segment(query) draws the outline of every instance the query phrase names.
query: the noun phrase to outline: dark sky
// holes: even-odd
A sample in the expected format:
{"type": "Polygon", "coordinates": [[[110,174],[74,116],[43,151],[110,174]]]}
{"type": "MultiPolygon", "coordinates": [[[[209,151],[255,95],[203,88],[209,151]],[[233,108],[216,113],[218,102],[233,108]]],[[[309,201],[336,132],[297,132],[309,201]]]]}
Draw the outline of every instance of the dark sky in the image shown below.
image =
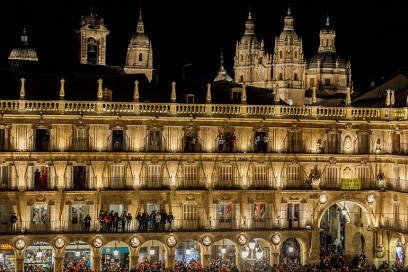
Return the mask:
{"type": "MultiPolygon", "coordinates": [[[[266,50],[273,54],[274,39],[283,31],[283,21],[290,1],[254,0],[237,1],[231,0],[183,0],[93,0],[94,11],[105,20],[105,25],[110,31],[107,40],[107,64],[112,65],[124,66],[127,46],[131,36],[135,33],[140,2],[142,6],[146,33],[152,39],[154,54],[154,65],[161,78],[177,80],[181,75],[183,64],[192,63],[193,67],[185,68],[199,71],[203,81],[210,81],[216,76],[219,66],[220,50],[224,52],[225,69],[233,77],[233,60],[236,43],[242,37],[249,7],[251,5],[256,34],[260,39],[264,39],[266,50]]],[[[319,41],[319,31],[324,26],[327,12],[330,17],[331,25],[336,31],[336,51],[346,60],[350,60],[352,67],[352,77],[356,89],[368,89],[371,80],[396,74],[402,69],[408,73],[408,1],[396,0],[375,0],[369,1],[347,0],[338,1],[330,0],[290,0],[295,30],[303,40],[304,55],[307,61],[317,52],[319,41]]],[[[78,62],[77,51],[77,36],[73,30],[79,26],[80,16],[90,13],[91,0],[65,0],[53,1],[13,0],[6,4],[4,0],[0,5],[0,68],[9,66],[8,56],[12,48],[19,43],[22,27],[26,26],[30,45],[36,49],[40,61],[47,62],[73,63],[78,62]]]]}

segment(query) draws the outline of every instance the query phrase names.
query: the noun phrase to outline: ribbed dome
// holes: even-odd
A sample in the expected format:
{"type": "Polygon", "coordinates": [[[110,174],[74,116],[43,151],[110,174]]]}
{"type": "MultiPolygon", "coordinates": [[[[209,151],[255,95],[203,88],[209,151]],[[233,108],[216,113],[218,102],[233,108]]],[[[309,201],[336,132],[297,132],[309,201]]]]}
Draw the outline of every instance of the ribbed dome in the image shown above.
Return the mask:
{"type": "Polygon", "coordinates": [[[255,44],[259,44],[259,42],[258,38],[254,35],[247,35],[249,34],[245,35],[241,38],[241,44],[245,44],[246,43],[250,44],[252,42],[255,44]]]}
{"type": "Polygon", "coordinates": [[[36,51],[32,47],[28,46],[28,44],[27,39],[28,39],[25,28],[24,27],[21,37],[20,45],[12,49],[10,54],[9,57],[10,60],[17,60],[34,61],[38,61],[38,59],[36,51]]]}
{"type": "Polygon", "coordinates": [[[290,38],[294,40],[297,40],[298,38],[298,36],[296,32],[292,30],[286,30],[282,31],[282,32],[279,37],[280,40],[285,40],[290,38]]]}
{"type": "Polygon", "coordinates": [[[150,40],[146,34],[144,33],[135,33],[132,37],[130,41],[130,45],[148,45],[150,44],[150,40]]]}
{"type": "Polygon", "coordinates": [[[317,68],[318,66],[319,60],[320,62],[320,67],[325,68],[336,68],[336,62],[338,62],[338,68],[346,68],[346,63],[342,57],[336,53],[330,52],[322,52],[314,55],[311,59],[309,64],[309,68],[317,68]]]}

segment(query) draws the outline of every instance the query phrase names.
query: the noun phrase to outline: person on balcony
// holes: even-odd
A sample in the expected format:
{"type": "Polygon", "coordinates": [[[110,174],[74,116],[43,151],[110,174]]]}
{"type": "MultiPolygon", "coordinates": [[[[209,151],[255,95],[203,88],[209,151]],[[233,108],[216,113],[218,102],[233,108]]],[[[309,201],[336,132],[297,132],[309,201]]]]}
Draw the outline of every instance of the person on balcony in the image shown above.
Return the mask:
{"type": "Polygon", "coordinates": [[[170,211],[167,218],[168,230],[168,231],[172,231],[172,223],[174,219],[174,217],[171,211],[170,211]]]}
{"type": "Polygon", "coordinates": [[[16,213],[14,213],[11,215],[12,231],[15,232],[17,231],[17,225],[18,219],[16,213]]]}
{"type": "Polygon", "coordinates": [[[87,214],[83,221],[84,221],[85,225],[85,230],[89,232],[91,223],[91,218],[89,214],[87,214]]]}

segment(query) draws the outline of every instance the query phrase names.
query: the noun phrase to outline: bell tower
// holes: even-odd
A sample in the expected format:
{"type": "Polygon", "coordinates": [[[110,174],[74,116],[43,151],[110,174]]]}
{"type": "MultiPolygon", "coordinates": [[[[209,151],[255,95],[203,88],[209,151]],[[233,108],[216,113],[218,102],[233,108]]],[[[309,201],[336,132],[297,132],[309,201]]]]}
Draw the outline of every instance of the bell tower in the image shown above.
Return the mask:
{"type": "Polygon", "coordinates": [[[94,12],[89,15],[81,17],[80,28],[75,31],[78,33],[79,39],[79,60],[81,64],[106,65],[106,38],[110,31],[105,27],[103,18],[99,18],[94,12]]]}

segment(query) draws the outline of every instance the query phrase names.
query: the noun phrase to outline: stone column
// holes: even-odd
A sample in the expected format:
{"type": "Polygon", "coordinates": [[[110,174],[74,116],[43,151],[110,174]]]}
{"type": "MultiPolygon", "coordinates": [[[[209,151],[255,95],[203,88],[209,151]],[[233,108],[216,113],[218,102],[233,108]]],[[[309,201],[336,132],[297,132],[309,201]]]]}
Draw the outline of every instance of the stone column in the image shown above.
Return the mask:
{"type": "Polygon", "coordinates": [[[129,261],[129,266],[131,270],[133,267],[136,268],[138,267],[138,263],[139,255],[137,254],[138,255],[134,254],[130,254],[129,259],[130,263],[129,261]]]}
{"type": "Polygon", "coordinates": [[[22,256],[16,256],[15,261],[15,271],[19,272],[24,271],[24,255],[22,256]]]}
{"type": "Polygon", "coordinates": [[[54,271],[57,272],[62,272],[63,270],[63,260],[64,260],[63,256],[55,255],[54,258],[54,271]]]}
{"type": "Polygon", "coordinates": [[[101,257],[100,255],[98,256],[93,255],[92,258],[92,264],[93,270],[100,271],[101,269],[101,257]]]}
{"type": "Polygon", "coordinates": [[[174,268],[175,254],[174,252],[169,252],[167,253],[166,264],[165,263],[166,267],[167,268],[172,268],[170,269],[174,268]]]}
{"type": "Polygon", "coordinates": [[[201,255],[202,261],[201,261],[203,268],[206,268],[210,266],[211,258],[211,254],[201,253],[201,255]]]}
{"type": "Polygon", "coordinates": [[[277,250],[271,250],[270,253],[270,263],[271,265],[276,264],[280,263],[279,262],[279,251],[277,250]]]}

